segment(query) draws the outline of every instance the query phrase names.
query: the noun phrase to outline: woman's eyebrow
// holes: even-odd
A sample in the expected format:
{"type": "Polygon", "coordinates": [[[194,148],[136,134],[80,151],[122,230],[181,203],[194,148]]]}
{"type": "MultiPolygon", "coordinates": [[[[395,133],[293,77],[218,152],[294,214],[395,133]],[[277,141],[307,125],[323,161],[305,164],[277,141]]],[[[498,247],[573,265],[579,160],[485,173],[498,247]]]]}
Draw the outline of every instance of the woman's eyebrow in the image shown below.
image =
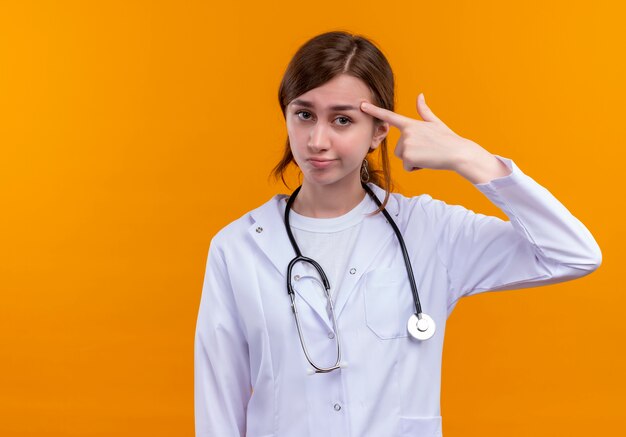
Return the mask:
{"type": "MultiPolygon", "coordinates": [[[[360,108],[350,105],[334,105],[327,108],[330,110],[338,111],[353,110],[360,110],[360,108]]],[[[299,99],[296,99],[292,101],[292,105],[296,105],[309,108],[313,108],[314,105],[311,102],[299,99]]]]}

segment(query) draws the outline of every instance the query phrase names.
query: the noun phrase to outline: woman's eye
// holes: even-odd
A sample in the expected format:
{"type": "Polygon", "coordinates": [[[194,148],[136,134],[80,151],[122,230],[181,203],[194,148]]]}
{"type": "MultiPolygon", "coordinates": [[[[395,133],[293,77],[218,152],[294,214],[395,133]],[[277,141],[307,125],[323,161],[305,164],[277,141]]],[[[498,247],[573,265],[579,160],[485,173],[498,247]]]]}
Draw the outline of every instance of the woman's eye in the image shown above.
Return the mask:
{"type": "Polygon", "coordinates": [[[337,117],[336,120],[343,120],[343,122],[338,123],[342,126],[348,126],[352,122],[348,117],[342,116],[341,117],[337,117]]]}
{"type": "Polygon", "coordinates": [[[295,115],[296,114],[301,119],[306,120],[310,119],[307,117],[300,117],[300,115],[305,114],[307,114],[309,117],[311,114],[309,112],[300,110],[301,111],[296,111],[295,115]]]}
{"type": "MultiPolygon", "coordinates": [[[[312,114],[310,112],[302,110],[299,110],[295,112],[296,116],[301,120],[306,121],[310,120],[312,118],[312,114]]],[[[344,116],[340,116],[335,119],[335,121],[339,120],[338,125],[341,126],[349,126],[352,122],[352,120],[348,117],[344,116]]]]}

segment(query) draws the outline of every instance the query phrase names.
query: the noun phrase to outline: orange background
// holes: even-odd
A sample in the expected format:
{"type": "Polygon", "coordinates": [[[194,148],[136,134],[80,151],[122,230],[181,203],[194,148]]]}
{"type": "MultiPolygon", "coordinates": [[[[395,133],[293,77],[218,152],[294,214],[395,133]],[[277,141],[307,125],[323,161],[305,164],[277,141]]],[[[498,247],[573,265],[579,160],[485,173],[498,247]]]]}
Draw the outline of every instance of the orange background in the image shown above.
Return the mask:
{"type": "MultiPolygon", "coordinates": [[[[230,5],[196,1],[20,1],[0,3],[0,436],[193,436],[193,337],[209,241],[218,229],[285,188],[266,179],[279,157],[286,133],[276,98],[279,81],[292,54],[309,38],[324,31],[342,29],[366,35],[383,47],[397,77],[397,112],[417,118],[414,99],[423,91],[431,108],[450,128],[497,154],[513,158],[520,168],[554,193],[593,232],[605,257],[599,271],[576,281],[540,288],[479,295],[462,300],[450,317],[444,354],[442,396],[445,436],[555,436],[623,435],[626,431],[624,357],[626,295],[619,271],[624,263],[623,192],[625,69],[624,7],[617,2],[530,1],[509,3],[498,1],[381,2],[348,0],[340,2],[240,2],[230,5]]],[[[397,158],[392,159],[399,190],[410,195],[423,193],[488,214],[503,215],[469,183],[451,172],[424,171],[405,174],[397,158]]],[[[400,134],[394,129],[390,136],[392,146],[400,134]]]]}

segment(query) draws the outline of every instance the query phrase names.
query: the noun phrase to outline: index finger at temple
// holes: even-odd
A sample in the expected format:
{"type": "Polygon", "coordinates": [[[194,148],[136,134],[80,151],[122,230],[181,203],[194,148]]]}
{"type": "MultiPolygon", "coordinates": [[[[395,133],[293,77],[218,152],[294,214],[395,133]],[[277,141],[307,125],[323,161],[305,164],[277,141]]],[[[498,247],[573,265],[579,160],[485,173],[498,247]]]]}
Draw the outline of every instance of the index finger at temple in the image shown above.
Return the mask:
{"type": "Polygon", "coordinates": [[[362,111],[390,124],[396,127],[401,128],[406,124],[407,118],[401,115],[389,110],[379,107],[368,102],[361,102],[360,107],[362,111]]]}

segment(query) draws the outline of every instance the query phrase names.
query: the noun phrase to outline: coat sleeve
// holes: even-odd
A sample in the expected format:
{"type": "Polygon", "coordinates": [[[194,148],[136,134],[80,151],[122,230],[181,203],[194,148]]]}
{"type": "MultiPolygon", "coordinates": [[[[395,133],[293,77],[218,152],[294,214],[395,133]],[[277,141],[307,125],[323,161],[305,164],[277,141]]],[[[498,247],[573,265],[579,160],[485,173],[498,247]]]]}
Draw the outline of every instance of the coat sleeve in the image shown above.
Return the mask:
{"type": "Polygon", "coordinates": [[[251,391],[248,347],[231,287],[224,258],[214,238],[209,251],[195,333],[194,356],[194,385],[195,431],[197,437],[234,436],[244,436],[246,432],[246,410],[251,391]]]}
{"type": "Polygon", "coordinates": [[[512,170],[510,175],[475,186],[506,214],[509,221],[476,213],[461,206],[435,201],[436,216],[441,227],[438,232],[437,251],[442,262],[447,268],[450,285],[448,304],[449,311],[460,297],[488,291],[535,287],[574,279],[590,273],[600,266],[602,258],[600,248],[587,228],[575,217],[547,190],[521,171],[512,160],[495,155],[512,170]]]}

